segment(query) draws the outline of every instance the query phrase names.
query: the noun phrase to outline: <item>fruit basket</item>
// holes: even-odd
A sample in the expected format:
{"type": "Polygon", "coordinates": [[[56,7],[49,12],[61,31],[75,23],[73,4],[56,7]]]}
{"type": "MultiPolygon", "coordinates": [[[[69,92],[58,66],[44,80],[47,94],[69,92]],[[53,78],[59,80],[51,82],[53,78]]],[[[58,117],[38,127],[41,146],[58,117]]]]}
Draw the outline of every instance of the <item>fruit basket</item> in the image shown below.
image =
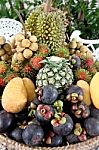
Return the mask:
{"type": "Polygon", "coordinates": [[[82,149],[89,150],[97,150],[99,146],[99,95],[98,91],[99,87],[99,62],[94,58],[93,54],[87,46],[80,42],[76,39],[73,39],[68,43],[65,42],[66,38],[65,33],[65,23],[66,19],[62,11],[55,9],[51,8],[51,0],[47,0],[46,4],[40,6],[36,8],[31,13],[25,22],[24,29],[26,29],[25,32],[15,34],[15,35],[10,43],[7,44],[6,37],[0,35],[0,96],[1,100],[0,109],[0,143],[1,147],[4,147],[9,150],[41,150],[49,149],[72,150],[78,150],[82,149]]]}

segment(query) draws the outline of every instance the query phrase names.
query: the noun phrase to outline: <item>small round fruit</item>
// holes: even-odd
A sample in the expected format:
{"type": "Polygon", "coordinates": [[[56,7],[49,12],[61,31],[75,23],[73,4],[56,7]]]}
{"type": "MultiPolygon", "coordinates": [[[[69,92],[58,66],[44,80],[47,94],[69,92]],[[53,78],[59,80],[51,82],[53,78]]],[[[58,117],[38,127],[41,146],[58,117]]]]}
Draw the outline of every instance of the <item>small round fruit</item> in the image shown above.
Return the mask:
{"type": "Polygon", "coordinates": [[[22,42],[22,47],[26,47],[25,48],[30,46],[31,42],[27,39],[23,39],[22,42]]]}
{"type": "Polygon", "coordinates": [[[60,116],[56,116],[56,118],[51,121],[52,126],[53,124],[53,129],[55,133],[62,136],[66,136],[66,135],[70,134],[73,128],[73,121],[71,117],[67,114],[63,113],[63,116],[62,114],[61,116],[62,112],[61,114],[58,115],[60,116]]]}
{"type": "Polygon", "coordinates": [[[9,137],[19,142],[22,142],[23,140],[22,135],[23,129],[22,129],[18,127],[11,132],[7,134],[9,137]]]}
{"type": "Polygon", "coordinates": [[[71,64],[73,65],[74,69],[80,68],[81,64],[81,62],[80,58],[76,55],[72,55],[71,60],[71,64]]]}
{"type": "Polygon", "coordinates": [[[25,143],[26,144],[30,146],[35,146],[40,145],[42,141],[44,136],[44,132],[40,125],[34,124],[32,123],[28,125],[24,130],[22,134],[23,140],[25,143]]]}
{"type": "Polygon", "coordinates": [[[91,116],[97,119],[98,121],[99,119],[99,109],[98,109],[93,106],[92,105],[90,109],[91,113],[91,116]]]}
{"type": "Polygon", "coordinates": [[[9,55],[7,54],[5,54],[1,56],[1,60],[3,61],[7,61],[9,59],[9,55]]]}
{"type": "Polygon", "coordinates": [[[78,46],[77,45],[76,41],[71,41],[69,45],[69,47],[74,49],[78,46]]]}
{"type": "Polygon", "coordinates": [[[57,133],[51,132],[47,134],[47,137],[45,137],[45,142],[47,146],[53,147],[60,146],[61,145],[63,140],[62,137],[62,136],[55,134],[57,133]]]}
{"type": "Polygon", "coordinates": [[[31,36],[30,36],[29,40],[34,43],[37,42],[37,37],[33,35],[31,36]]]}
{"type": "Polygon", "coordinates": [[[46,123],[50,121],[54,114],[54,112],[53,108],[49,105],[39,104],[41,105],[38,105],[35,115],[38,121],[42,123],[46,123]]]}
{"type": "Polygon", "coordinates": [[[84,121],[84,126],[89,136],[94,137],[94,136],[98,136],[99,134],[99,122],[96,118],[92,117],[89,118],[84,121]]]}
{"type": "Polygon", "coordinates": [[[25,49],[23,52],[23,56],[27,59],[31,58],[33,54],[33,52],[29,49],[25,49]]]}
{"type": "Polygon", "coordinates": [[[5,54],[5,50],[1,48],[0,51],[0,56],[3,56],[5,54]]]}
{"type": "Polygon", "coordinates": [[[11,51],[11,47],[10,44],[6,43],[3,45],[3,49],[7,52],[11,51]]]}
{"type": "Polygon", "coordinates": [[[17,33],[15,36],[15,40],[20,42],[21,41],[26,38],[25,37],[22,33],[17,33]]]}
{"type": "Polygon", "coordinates": [[[0,45],[1,45],[5,44],[6,40],[4,36],[0,36],[0,45]]]}
{"type": "Polygon", "coordinates": [[[37,51],[38,49],[38,44],[36,43],[31,43],[31,44],[29,48],[29,49],[33,51],[37,51]]]}
{"type": "Polygon", "coordinates": [[[50,104],[55,103],[53,102],[57,99],[58,95],[58,92],[56,88],[52,85],[46,85],[46,87],[45,85],[43,89],[42,102],[46,104],[50,104]]]}
{"type": "Polygon", "coordinates": [[[12,125],[14,120],[14,118],[12,114],[11,113],[7,113],[7,112],[3,110],[1,111],[0,112],[0,133],[6,132],[12,125]]]}
{"type": "Polygon", "coordinates": [[[22,53],[20,52],[18,52],[17,55],[17,60],[21,62],[23,62],[25,59],[22,53]]]}
{"type": "Polygon", "coordinates": [[[71,144],[74,144],[79,142],[80,141],[78,137],[78,136],[73,133],[70,134],[66,136],[66,140],[71,144]]]}

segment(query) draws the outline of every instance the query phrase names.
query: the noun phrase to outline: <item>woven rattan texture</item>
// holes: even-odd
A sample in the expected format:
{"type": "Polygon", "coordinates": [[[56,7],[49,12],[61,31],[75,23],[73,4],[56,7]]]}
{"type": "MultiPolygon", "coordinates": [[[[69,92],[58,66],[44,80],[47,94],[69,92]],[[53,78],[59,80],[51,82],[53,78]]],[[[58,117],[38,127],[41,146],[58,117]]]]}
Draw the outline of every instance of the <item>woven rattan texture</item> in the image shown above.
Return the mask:
{"type": "Polygon", "coordinates": [[[86,141],[87,142],[84,142],[72,145],[65,146],[61,147],[56,147],[58,148],[54,147],[53,148],[47,147],[37,147],[31,148],[23,144],[21,144],[6,137],[2,135],[0,135],[0,144],[4,146],[6,149],[7,150],[57,150],[55,149],[60,150],[97,150],[99,146],[99,136],[86,141]]]}

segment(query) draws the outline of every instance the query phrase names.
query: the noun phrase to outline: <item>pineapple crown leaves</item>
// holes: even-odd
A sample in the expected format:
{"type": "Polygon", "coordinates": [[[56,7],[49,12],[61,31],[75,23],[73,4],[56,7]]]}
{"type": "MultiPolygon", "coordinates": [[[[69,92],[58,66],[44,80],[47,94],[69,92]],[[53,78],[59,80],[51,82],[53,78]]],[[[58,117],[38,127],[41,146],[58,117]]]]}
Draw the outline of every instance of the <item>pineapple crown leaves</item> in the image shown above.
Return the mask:
{"type": "Polygon", "coordinates": [[[67,65],[70,66],[70,65],[69,61],[64,58],[57,57],[55,56],[51,56],[53,57],[48,57],[42,61],[40,62],[43,63],[47,64],[51,67],[55,67],[60,70],[63,66],[63,65],[67,65]]]}

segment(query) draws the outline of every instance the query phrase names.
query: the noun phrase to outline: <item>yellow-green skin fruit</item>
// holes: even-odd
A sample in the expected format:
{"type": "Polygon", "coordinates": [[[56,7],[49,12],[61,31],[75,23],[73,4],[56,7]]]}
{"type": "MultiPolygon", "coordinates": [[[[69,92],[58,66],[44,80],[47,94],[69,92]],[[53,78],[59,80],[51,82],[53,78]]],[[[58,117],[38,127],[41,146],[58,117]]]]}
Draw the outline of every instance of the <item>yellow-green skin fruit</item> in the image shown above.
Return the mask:
{"type": "Polygon", "coordinates": [[[94,105],[98,110],[99,108],[99,72],[97,72],[93,77],[90,83],[90,88],[91,98],[94,105]]]}
{"type": "Polygon", "coordinates": [[[84,93],[84,102],[87,103],[85,104],[89,106],[91,103],[91,97],[90,92],[90,88],[89,84],[85,81],[83,80],[79,80],[78,82],[77,80],[77,85],[82,88],[82,89],[84,93]]]}

